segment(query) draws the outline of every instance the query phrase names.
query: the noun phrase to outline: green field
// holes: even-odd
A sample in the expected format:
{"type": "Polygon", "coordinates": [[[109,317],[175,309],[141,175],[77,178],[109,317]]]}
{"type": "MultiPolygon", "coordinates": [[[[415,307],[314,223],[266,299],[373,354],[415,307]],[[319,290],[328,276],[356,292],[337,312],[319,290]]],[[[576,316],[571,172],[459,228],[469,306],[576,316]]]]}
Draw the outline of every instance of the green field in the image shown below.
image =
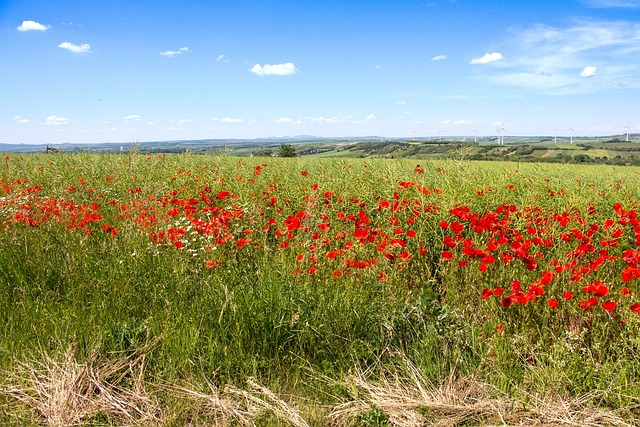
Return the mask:
{"type": "Polygon", "coordinates": [[[220,155],[148,155],[134,152],[119,154],[4,155],[0,165],[0,422],[6,425],[244,425],[277,426],[560,425],[637,425],[640,394],[640,224],[636,214],[640,197],[640,168],[615,166],[401,159],[228,157],[220,155]]]}

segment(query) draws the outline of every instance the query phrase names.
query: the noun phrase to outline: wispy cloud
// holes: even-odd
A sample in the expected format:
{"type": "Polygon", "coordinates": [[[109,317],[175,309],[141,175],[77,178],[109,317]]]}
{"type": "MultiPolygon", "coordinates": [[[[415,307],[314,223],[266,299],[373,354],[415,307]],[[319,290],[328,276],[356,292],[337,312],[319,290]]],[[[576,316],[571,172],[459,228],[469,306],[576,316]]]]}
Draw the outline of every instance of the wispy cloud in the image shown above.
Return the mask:
{"type": "Polygon", "coordinates": [[[594,8],[619,8],[636,9],[640,8],[640,0],[583,0],[583,3],[588,6],[594,8]]]}
{"type": "Polygon", "coordinates": [[[68,118],[55,115],[51,115],[46,118],[45,122],[41,123],[47,125],[52,125],[56,126],[61,125],[67,125],[70,121],[70,119],[68,118]]]}
{"type": "Polygon", "coordinates": [[[442,125],[447,126],[453,125],[457,126],[464,125],[468,125],[472,123],[468,121],[463,119],[456,120],[452,120],[448,119],[441,122],[442,125]]]}
{"type": "Polygon", "coordinates": [[[293,119],[289,117],[283,117],[276,120],[275,121],[276,123],[287,124],[301,124],[303,123],[302,120],[298,119],[293,119]]]}
{"type": "Polygon", "coordinates": [[[24,124],[30,123],[30,120],[19,116],[14,116],[12,119],[13,121],[17,123],[24,124]]]}
{"type": "Polygon", "coordinates": [[[470,64],[485,64],[501,60],[503,57],[501,53],[495,52],[493,53],[486,53],[482,57],[473,59],[470,62],[470,64]]]}
{"type": "MultiPolygon", "coordinates": [[[[283,117],[275,120],[276,123],[289,124],[322,124],[329,125],[345,123],[358,123],[353,116],[307,116],[305,117],[300,117],[295,119],[288,117],[283,117]]],[[[372,119],[375,119],[375,116],[371,115],[372,119]]]]}
{"type": "Polygon", "coordinates": [[[17,27],[16,27],[18,31],[24,32],[31,31],[45,31],[52,27],[49,25],[44,25],[38,22],[31,20],[25,20],[17,27]]]}
{"type": "Polygon", "coordinates": [[[225,64],[231,62],[222,54],[220,54],[216,59],[216,61],[220,62],[225,63],[225,64]]]}
{"type": "Polygon", "coordinates": [[[502,48],[509,52],[509,61],[501,61],[499,69],[478,69],[477,78],[496,85],[518,87],[550,94],[582,93],[599,91],[614,88],[640,88],[640,70],[637,66],[637,58],[640,53],[640,23],[624,21],[576,21],[565,27],[554,27],[542,25],[536,25],[514,33],[502,48]],[[589,79],[583,77],[596,77],[597,70],[597,78],[589,79]]]}
{"type": "Polygon", "coordinates": [[[185,118],[178,120],[177,124],[182,124],[191,123],[195,121],[194,119],[185,118]]]}
{"type": "Polygon", "coordinates": [[[169,50],[161,52],[160,51],[160,55],[171,58],[171,57],[185,53],[191,52],[189,48],[187,47],[182,47],[175,51],[173,51],[169,50]]]}
{"type": "Polygon", "coordinates": [[[213,117],[211,120],[215,122],[225,123],[229,124],[230,123],[242,123],[246,121],[245,119],[239,118],[224,117],[224,118],[213,117]]]}
{"type": "Polygon", "coordinates": [[[261,76],[276,75],[287,76],[296,74],[297,69],[293,63],[289,62],[290,63],[274,64],[266,64],[262,67],[260,64],[256,64],[252,67],[250,71],[255,74],[261,76]]]}
{"type": "Polygon", "coordinates": [[[440,61],[448,59],[446,55],[437,55],[432,58],[432,61],[440,61]]]}
{"type": "Polygon", "coordinates": [[[60,48],[68,50],[71,52],[78,54],[88,53],[91,52],[90,48],[91,48],[90,44],[86,43],[80,44],[82,45],[78,45],[68,42],[63,42],[58,45],[59,49],[60,48]]]}
{"type": "Polygon", "coordinates": [[[312,122],[310,123],[329,124],[333,124],[349,122],[351,117],[345,117],[333,116],[329,117],[321,116],[314,116],[312,117],[302,118],[312,122]]]}
{"type": "Polygon", "coordinates": [[[142,119],[143,118],[139,115],[135,114],[131,115],[129,115],[122,117],[122,121],[123,120],[128,123],[131,122],[137,121],[141,121],[142,119]]]}

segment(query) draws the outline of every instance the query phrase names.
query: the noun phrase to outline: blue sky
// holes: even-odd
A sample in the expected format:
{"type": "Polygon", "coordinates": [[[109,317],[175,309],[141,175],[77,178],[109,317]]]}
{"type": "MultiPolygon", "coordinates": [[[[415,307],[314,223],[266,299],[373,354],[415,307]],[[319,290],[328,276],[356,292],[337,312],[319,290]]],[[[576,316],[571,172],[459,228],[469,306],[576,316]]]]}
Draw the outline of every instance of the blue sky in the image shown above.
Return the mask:
{"type": "Polygon", "coordinates": [[[510,1],[435,0],[415,1],[224,1],[184,0],[180,1],[90,0],[74,1],[0,0],[0,143],[118,142],[216,138],[250,138],[295,135],[412,137],[445,135],[488,136],[503,127],[507,135],[571,135],[609,135],[640,131],[640,0],[510,1]]]}

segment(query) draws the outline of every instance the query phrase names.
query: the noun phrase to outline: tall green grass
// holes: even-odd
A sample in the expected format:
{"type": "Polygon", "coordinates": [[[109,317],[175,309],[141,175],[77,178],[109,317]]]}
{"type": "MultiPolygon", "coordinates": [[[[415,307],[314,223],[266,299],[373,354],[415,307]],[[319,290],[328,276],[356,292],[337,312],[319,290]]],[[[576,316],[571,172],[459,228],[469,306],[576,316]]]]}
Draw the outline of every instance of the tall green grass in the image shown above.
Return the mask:
{"type": "MultiPolygon", "coordinates": [[[[423,174],[415,173],[416,161],[257,159],[181,155],[169,156],[75,154],[71,155],[11,155],[0,167],[0,182],[8,186],[0,196],[5,202],[26,186],[41,186],[39,197],[72,199],[77,204],[99,202],[102,222],[120,228],[115,238],[94,225],[90,238],[77,231],[70,232],[62,222],[48,221],[37,227],[10,222],[15,206],[0,207],[0,369],[10,373],[18,361],[63,353],[73,344],[79,361],[87,359],[96,349],[104,357],[132,354],[158,338],[160,343],[146,353],[147,375],[155,383],[210,379],[219,384],[244,382],[250,376],[279,390],[292,390],[328,402],[345,392],[312,379],[321,376],[340,378],[357,366],[378,369],[404,353],[432,381],[474,375],[511,394],[542,393],[577,396],[596,389],[605,391],[601,402],[616,408],[637,402],[640,340],[638,317],[629,317],[623,325],[601,312],[589,314],[589,328],[583,312],[568,310],[561,315],[542,304],[504,310],[497,301],[482,301],[478,293],[485,287],[505,286],[527,273],[522,267],[502,268],[489,274],[460,271],[440,259],[443,232],[439,225],[454,205],[465,205],[478,212],[491,211],[504,202],[520,207],[537,206],[556,212],[593,206],[608,213],[614,203],[631,204],[640,199],[638,171],[632,168],[560,166],[504,163],[484,164],[458,161],[422,162],[423,174]],[[319,194],[332,190],[334,198],[363,200],[371,217],[387,221],[385,212],[374,210],[377,199],[393,199],[401,180],[443,191],[438,197],[406,192],[400,196],[438,205],[441,209],[420,218],[417,239],[430,251],[407,270],[391,271],[386,281],[375,280],[378,271],[334,278],[324,259],[319,260],[323,275],[294,275],[296,250],[308,249],[309,241],[291,251],[281,251],[265,237],[257,248],[244,251],[221,246],[206,254],[195,241],[185,250],[155,244],[134,225],[135,214],[120,207],[153,202],[167,193],[186,198],[208,187],[238,196],[229,202],[243,207],[257,230],[272,216],[279,219],[306,209],[312,215],[339,210],[358,212],[355,204],[337,202],[324,211],[321,197],[313,208],[308,200],[313,182],[319,185],[319,194]],[[280,213],[265,207],[262,197],[277,196],[280,213]],[[203,262],[209,257],[222,260],[222,265],[208,270],[203,262]],[[549,191],[564,191],[563,197],[548,197],[549,191]],[[498,325],[505,324],[504,333],[495,332],[498,325]],[[253,170],[265,162],[259,176],[253,170]]],[[[362,258],[376,253],[374,248],[361,247],[362,258]]],[[[612,272],[602,271],[603,280],[619,280],[612,272]]],[[[340,231],[341,224],[334,220],[333,230],[340,231]]]]}

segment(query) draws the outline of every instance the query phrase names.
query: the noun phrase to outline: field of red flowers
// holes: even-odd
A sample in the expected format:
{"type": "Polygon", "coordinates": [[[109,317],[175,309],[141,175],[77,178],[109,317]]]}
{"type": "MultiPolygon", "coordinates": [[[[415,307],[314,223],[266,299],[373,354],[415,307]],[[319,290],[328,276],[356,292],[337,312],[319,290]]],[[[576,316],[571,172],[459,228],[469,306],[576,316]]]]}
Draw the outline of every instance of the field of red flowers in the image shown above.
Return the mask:
{"type": "Polygon", "coordinates": [[[0,168],[0,232],[2,236],[2,326],[3,362],[8,367],[18,354],[41,348],[61,348],[67,340],[79,344],[86,353],[97,343],[117,352],[141,345],[151,335],[172,337],[155,358],[159,375],[178,376],[190,371],[221,369],[227,376],[267,373],[276,365],[286,370],[298,358],[328,372],[344,370],[348,363],[378,359],[391,349],[413,354],[413,359],[435,377],[448,370],[480,371],[504,389],[527,383],[587,392],[602,380],[633,394],[637,389],[640,301],[640,171],[630,168],[488,164],[462,162],[368,161],[238,158],[198,156],[84,155],[6,156],[0,168]],[[252,352],[250,367],[232,359],[245,357],[243,352],[252,352]],[[118,304],[118,308],[100,309],[100,305],[118,304]],[[232,351],[234,340],[245,343],[232,351]]]}

